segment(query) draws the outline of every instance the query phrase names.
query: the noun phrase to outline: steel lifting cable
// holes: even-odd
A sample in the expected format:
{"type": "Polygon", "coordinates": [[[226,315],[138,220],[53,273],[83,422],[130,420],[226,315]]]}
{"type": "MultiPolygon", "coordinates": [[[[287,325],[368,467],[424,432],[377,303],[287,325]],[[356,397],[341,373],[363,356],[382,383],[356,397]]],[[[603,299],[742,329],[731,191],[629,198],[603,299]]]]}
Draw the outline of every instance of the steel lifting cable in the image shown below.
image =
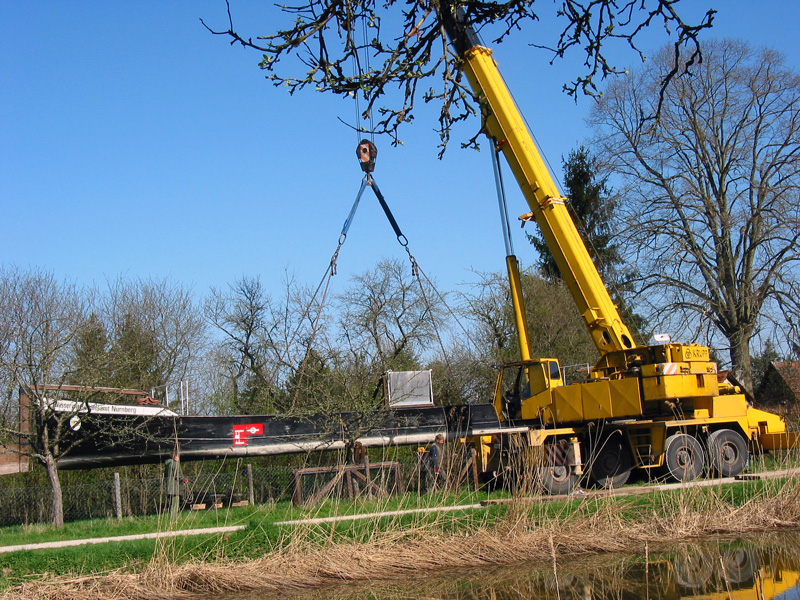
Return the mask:
{"type": "MultiPolygon", "coordinates": [[[[421,270],[416,259],[411,252],[409,246],[409,242],[401,230],[376,182],[369,171],[365,176],[365,180],[369,178],[368,185],[371,186],[384,212],[392,227],[398,241],[407,253],[411,264],[411,272],[413,277],[418,281],[421,294],[427,313],[431,315],[431,323],[450,375],[454,376],[453,370],[446,350],[435,318],[433,318],[432,304],[426,292],[424,282],[420,276],[421,270]]],[[[431,280],[425,274],[425,279],[435,291],[436,289],[431,280]]],[[[438,296],[443,300],[442,295],[437,292],[438,296]]],[[[449,311],[449,306],[446,305],[449,311]]]]}
{"type": "MultiPolygon", "coordinates": [[[[351,209],[343,224],[338,243],[325,272],[312,297],[308,307],[312,306],[324,284],[323,297],[318,307],[304,357],[300,367],[298,381],[291,405],[295,405],[307,362],[316,334],[320,315],[326,304],[331,279],[337,272],[337,264],[339,253],[345,242],[365,189],[371,187],[394,232],[399,243],[407,252],[411,266],[411,273],[418,281],[427,312],[432,313],[432,304],[426,292],[422,277],[429,284],[450,314],[456,315],[431,280],[422,270],[410,250],[408,240],[402,232],[372,173],[374,171],[377,149],[373,142],[362,138],[357,148],[356,153],[362,170],[365,174],[351,209]]],[[[450,375],[453,376],[453,370],[435,319],[432,319],[432,324],[450,375]]],[[[456,321],[468,340],[477,348],[477,344],[457,317],[456,321]]],[[[301,319],[305,319],[309,315],[307,310],[301,319]]],[[[296,337],[298,329],[292,337],[296,337]]]]}
{"type": "Polygon", "coordinates": [[[399,243],[406,248],[408,247],[408,241],[400,229],[387,203],[376,182],[371,174],[366,174],[365,179],[369,179],[367,183],[372,189],[393,229],[399,243]]]}
{"type": "MultiPolygon", "coordinates": [[[[372,189],[393,229],[399,243],[407,252],[411,265],[411,273],[418,281],[427,313],[432,313],[432,304],[426,292],[422,277],[431,287],[447,310],[452,316],[456,314],[447,303],[444,297],[438,290],[429,277],[421,269],[416,259],[411,252],[408,240],[401,230],[372,174],[377,153],[377,149],[371,141],[361,140],[357,150],[357,155],[361,163],[361,167],[365,174],[359,194],[359,198],[365,186],[369,185],[372,189]]],[[[453,372],[436,320],[432,319],[432,324],[445,361],[451,376],[453,376],[453,372]]],[[[457,317],[456,321],[468,340],[477,348],[477,344],[457,317]]]]}
{"type": "MultiPolygon", "coordinates": [[[[454,316],[455,320],[465,337],[477,351],[478,348],[478,343],[472,336],[469,331],[458,318],[456,311],[450,307],[442,293],[438,290],[433,282],[427,274],[422,269],[418,267],[419,273],[431,287],[437,297],[447,310],[448,313],[454,316]]],[[[426,302],[427,306],[430,307],[430,303],[426,302]]],[[[423,296],[424,294],[424,287],[423,289],[423,296]]]]}
{"type": "MultiPolygon", "coordinates": [[[[342,226],[337,246],[334,251],[328,266],[312,297],[308,307],[312,306],[321,288],[325,286],[321,302],[318,307],[316,316],[312,322],[312,331],[309,337],[304,356],[298,375],[298,381],[292,401],[292,406],[295,406],[300,387],[304,377],[305,369],[310,352],[317,333],[317,326],[321,314],[326,304],[331,279],[337,272],[337,263],[339,254],[347,238],[348,233],[365,190],[368,186],[372,187],[393,227],[401,244],[407,248],[408,243],[399,228],[372,176],[377,155],[377,149],[371,141],[362,139],[355,152],[365,175],[350,211],[342,226]]],[[[292,342],[299,331],[300,325],[292,337],[292,342]]],[[[301,323],[308,315],[308,311],[301,317],[301,323]]],[[[415,261],[409,252],[412,262],[412,272],[415,261]]]]}
{"type": "MultiPolygon", "coordinates": [[[[359,46],[355,41],[355,27],[350,31],[354,38],[349,38],[348,44],[352,44],[351,61],[352,66],[351,83],[356,84],[350,94],[354,98],[355,118],[355,131],[357,141],[363,133],[369,132],[371,139],[374,143],[374,120],[371,109],[362,114],[360,107],[360,95],[361,85],[364,75],[364,71],[362,67],[362,60],[368,73],[371,73],[370,54],[369,50],[371,46],[368,42],[368,24],[366,18],[361,18],[362,25],[360,47],[363,51],[363,59],[359,59],[359,46]],[[369,120],[369,127],[367,130],[362,124],[362,119],[366,116],[369,120]]],[[[350,14],[351,3],[347,1],[345,5],[348,12],[348,18],[353,18],[350,14]]],[[[369,100],[366,92],[364,100],[369,100]]]]}
{"type": "MultiPolygon", "coordinates": [[[[311,349],[316,337],[320,315],[326,304],[331,278],[337,274],[337,264],[339,253],[347,238],[347,234],[353,221],[362,196],[368,184],[367,176],[365,176],[349,213],[342,226],[337,246],[333,253],[327,268],[309,303],[309,310],[324,284],[323,295],[312,323],[312,331],[306,346],[306,351],[298,375],[298,380],[292,400],[292,407],[296,406],[297,396],[304,377],[305,369],[311,349]]],[[[307,310],[301,318],[300,323],[309,315],[307,310]]],[[[292,342],[299,331],[300,324],[292,337],[292,342]]]]}
{"type": "Polygon", "coordinates": [[[367,184],[366,176],[362,181],[361,186],[348,216],[345,220],[340,235],[337,247],[332,256],[329,267],[332,275],[336,275],[337,271],[337,263],[339,252],[347,238],[347,234],[354,218],[362,196],[367,184]]]}

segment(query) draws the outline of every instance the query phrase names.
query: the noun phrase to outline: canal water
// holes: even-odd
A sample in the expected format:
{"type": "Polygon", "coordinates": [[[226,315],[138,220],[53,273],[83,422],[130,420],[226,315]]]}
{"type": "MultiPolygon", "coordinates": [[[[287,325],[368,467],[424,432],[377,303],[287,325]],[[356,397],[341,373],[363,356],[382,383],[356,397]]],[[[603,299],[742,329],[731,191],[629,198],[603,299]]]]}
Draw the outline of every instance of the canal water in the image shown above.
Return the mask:
{"type": "MultiPolygon", "coordinates": [[[[555,563],[534,566],[524,564],[499,568],[475,569],[465,572],[444,570],[416,578],[381,582],[355,583],[298,594],[268,597],[296,600],[583,600],[675,600],[683,599],[722,600],[800,600],[800,533],[774,533],[746,539],[721,539],[700,543],[690,543],[658,549],[643,548],[643,553],[630,555],[605,555],[582,558],[557,558],[555,563]]],[[[248,594],[245,600],[263,600],[266,595],[248,594]]]]}

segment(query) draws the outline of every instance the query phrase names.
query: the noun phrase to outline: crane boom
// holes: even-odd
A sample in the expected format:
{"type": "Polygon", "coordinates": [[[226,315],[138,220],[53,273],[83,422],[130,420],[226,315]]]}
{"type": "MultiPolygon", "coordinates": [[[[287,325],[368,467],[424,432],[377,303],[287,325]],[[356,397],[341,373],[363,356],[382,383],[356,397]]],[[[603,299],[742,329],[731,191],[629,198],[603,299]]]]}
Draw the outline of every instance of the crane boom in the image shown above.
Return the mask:
{"type": "Polygon", "coordinates": [[[446,18],[445,23],[454,46],[463,60],[462,68],[474,92],[478,95],[484,110],[484,130],[505,157],[531,209],[530,215],[537,223],[582,317],[601,355],[614,351],[631,349],[634,345],[630,331],[624,323],[601,278],[567,210],[565,202],[539,153],[535,143],[500,74],[490,49],[479,44],[469,30],[446,18]]]}

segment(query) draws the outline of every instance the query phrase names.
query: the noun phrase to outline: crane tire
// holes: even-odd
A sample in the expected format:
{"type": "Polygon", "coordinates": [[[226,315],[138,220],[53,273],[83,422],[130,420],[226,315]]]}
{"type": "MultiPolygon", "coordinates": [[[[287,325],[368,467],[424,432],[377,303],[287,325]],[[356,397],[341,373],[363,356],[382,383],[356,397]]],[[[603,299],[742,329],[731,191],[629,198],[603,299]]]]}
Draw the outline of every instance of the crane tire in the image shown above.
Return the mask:
{"type": "Polygon", "coordinates": [[[602,441],[592,460],[589,472],[589,479],[594,485],[607,489],[620,487],[627,483],[633,467],[633,460],[624,438],[618,435],[608,437],[602,441]]]}
{"type": "Polygon", "coordinates": [[[673,571],[675,580],[680,587],[692,590],[698,590],[707,588],[712,579],[714,572],[714,561],[709,555],[702,551],[697,552],[683,552],[673,559],[673,571]]]}
{"type": "Polygon", "coordinates": [[[741,435],[730,429],[721,429],[711,433],[708,438],[708,446],[710,466],[714,473],[722,477],[734,477],[742,472],[747,464],[748,456],[748,450],[746,441],[741,435]]]}
{"type": "Polygon", "coordinates": [[[721,562],[723,569],[723,577],[727,583],[738,585],[748,582],[752,580],[758,567],[758,557],[754,550],[743,548],[736,548],[723,551],[721,558],[721,562]]]}
{"type": "Polygon", "coordinates": [[[543,492],[549,495],[565,495],[571,493],[575,487],[577,479],[572,468],[568,466],[549,466],[545,467],[538,467],[536,473],[537,481],[543,492]]]}
{"type": "Polygon", "coordinates": [[[668,437],[665,442],[665,453],[663,471],[666,476],[678,482],[686,482],[695,480],[703,474],[705,463],[705,455],[702,445],[694,436],[684,433],[677,433],[668,437]]]}

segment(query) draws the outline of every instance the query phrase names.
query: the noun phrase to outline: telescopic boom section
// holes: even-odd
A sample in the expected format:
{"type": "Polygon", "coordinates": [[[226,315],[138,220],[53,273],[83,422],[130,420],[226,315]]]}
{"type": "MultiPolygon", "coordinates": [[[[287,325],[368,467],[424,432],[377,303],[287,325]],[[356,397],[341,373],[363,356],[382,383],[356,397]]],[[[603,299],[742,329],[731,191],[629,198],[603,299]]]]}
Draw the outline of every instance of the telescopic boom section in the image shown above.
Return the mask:
{"type": "Polygon", "coordinates": [[[488,48],[472,43],[473,36],[448,28],[451,41],[463,60],[463,70],[483,106],[486,133],[503,153],[529,205],[535,219],[601,355],[614,351],[629,349],[634,346],[630,332],[622,320],[565,206],[565,200],[560,194],[500,74],[488,48]]]}

